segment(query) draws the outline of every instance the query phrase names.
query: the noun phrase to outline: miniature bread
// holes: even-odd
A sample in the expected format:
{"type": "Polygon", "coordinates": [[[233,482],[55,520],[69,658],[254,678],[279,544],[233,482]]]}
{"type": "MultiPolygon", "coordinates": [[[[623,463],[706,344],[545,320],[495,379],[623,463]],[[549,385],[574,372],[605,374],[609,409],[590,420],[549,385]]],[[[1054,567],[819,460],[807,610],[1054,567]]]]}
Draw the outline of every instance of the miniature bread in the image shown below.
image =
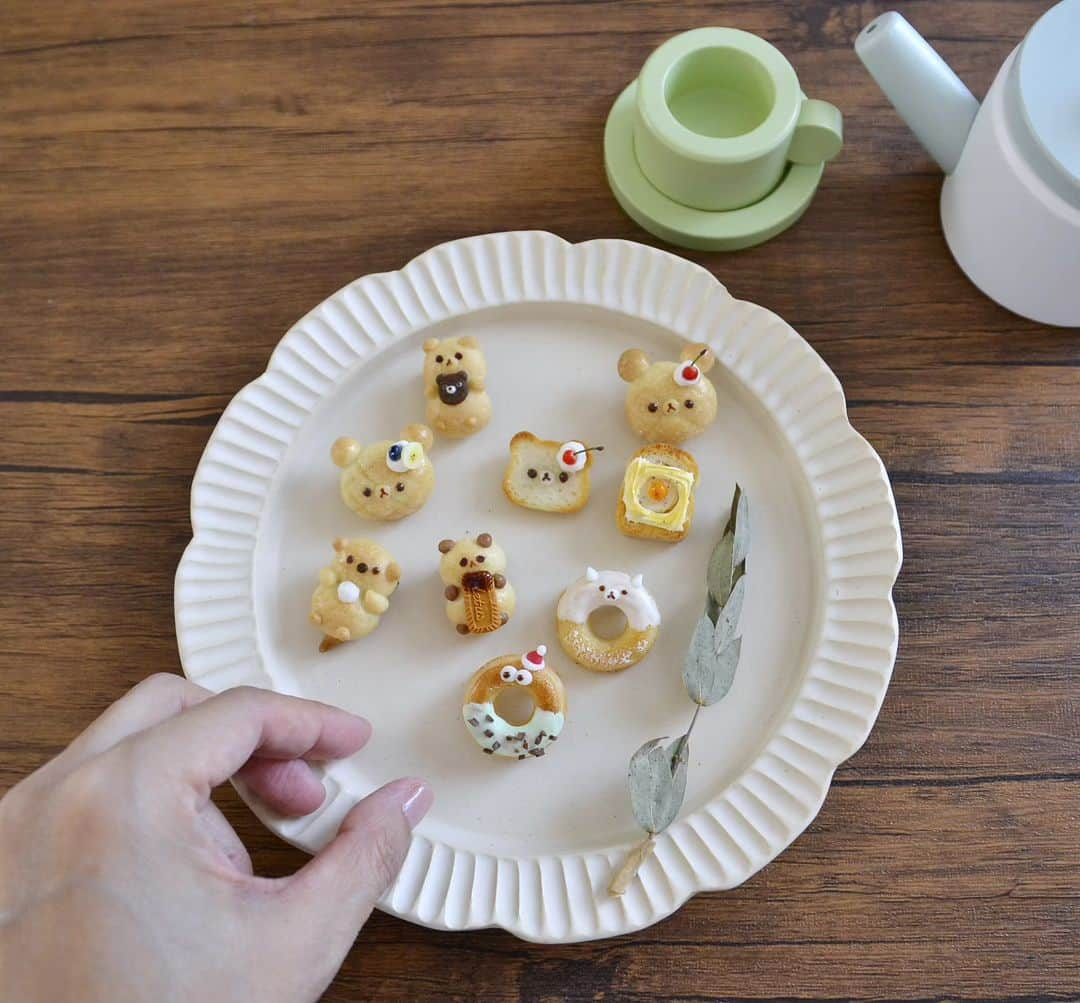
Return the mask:
{"type": "Polygon", "coordinates": [[[424,393],[427,400],[427,420],[438,433],[453,438],[467,437],[480,430],[490,421],[492,410],[490,398],[485,388],[487,369],[486,361],[476,339],[472,335],[440,339],[430,338],[422,343],[425,356],[423,372],[424,393]]]}
{"type": "Polygon", "coordinates": [[[507,563],[505,554],[489,533],[481,533],[476,538],[464,537],[457,541],[446,539],[438,543],[441,555],[440,576],[443,582],[447,617],[461,635],[490,633],[502,627],[514,612],[516,600],[513,588],[504,575],[507,563]]]}
{"type": "Polygon", "coordinates": [[[683,540],[690,530],[694,512],[694,495],[699,475],[698,465],[689,453],[668,444],[654,444],[641,449],[632,457],[624,475],[623,486],[617,506],[617,521],[619,529],[627,536],[675,542],[683,540]]]}
{"type": "Polygon", "coordinates": [[[319,583],[313,594],[309,620],[325,634],[318,651],[325,652],[341,644],[370,634],[379,624],[381,615],[388,609],[390,597],[399,585],[401,569],[385,548],[367,539],[339,539],[334,540],[335,560],[320,571],[319,583]]]}
{"type": "Polygon", "coordinates": [[[421,423],[406,426],[399,441],[384,440],[365,445],[350,437],[339,438],[332,445],[331,456],[334,463],[341,468],[340,493],[345,505],[362,517],[382,521],[395,521],[418,511],[427,501],[434,487],[434,471],[428,455],[433,439],[431,430],[421,423]]]}
{"type": "Polygon", "coordinates": [[[550,744],[556,741],[564,726],[567,709],[566,693],[561,679],[546,663],[546,646],[541,645],[522,656],[508,655],[490,660],[475,673],[467,686],[462,711],[464,722],[469,733],[486,754],[522,760],[544,756],[550,744]],[[533,713],[526,722],[512,723],[501,716],[495,706],[499,694],[514,687],[524,687],[533,700],[533,713]]]}
{"type": "Polygon", "coordinates": [[[618,374],[629,384],[626,400],[626,416],[634,432],[646,441],[678,444],[701,432],[716,418],[717,400],[715,388],[705,375],[715,364],[715,356],[705,344],[687,344],[682,351],[680,362],[650,362],[644,352],[634,348],[624,352],[618,362],[618,374]]]}
{"type": "Polygon", "coordinates": [[[578,441],[559,442],[554,440],[543,440],[528,432],[520,432],[512,438],[510,445],[511,457],[503,481],[504,492],[509,500],[515,504],[532,510],[566,514],[579,511],[588,501],[590,490],[590,470],[593,452],[603,450],[602,446],[587,447],[578,441]]]}
{"type": "Polygon", "coordinates": [[[642,574],[631,575],[618,571],[598,571],[589,566],[584,576],[568,586],[559,599],[556,615],[558,634],[563,649],[572,660],[586,669],[597,672],[614,672],[622,670],[639,662],[651,651],[659,632],[661,617],[655,600],[644,586],[642,574]],[[588,622],[595,611],[608,607],[620,610],[626,618],[626,626],[619,636],[609,639],[599,637],[588,622]]]}

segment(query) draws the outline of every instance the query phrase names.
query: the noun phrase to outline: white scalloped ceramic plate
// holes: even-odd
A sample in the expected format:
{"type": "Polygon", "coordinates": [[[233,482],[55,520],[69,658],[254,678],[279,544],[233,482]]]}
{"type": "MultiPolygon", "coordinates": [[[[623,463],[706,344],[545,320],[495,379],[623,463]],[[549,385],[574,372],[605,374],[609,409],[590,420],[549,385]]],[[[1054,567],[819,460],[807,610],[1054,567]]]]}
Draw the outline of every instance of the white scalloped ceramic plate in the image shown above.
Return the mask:
{"type": "Polygon", "coordinates": [[[175,605],[179,646],[186,675],[213,690],[247,683],[328,701],[369,716],[377,730],[367,750],[325,769],[328,798],[318,813],[288,821],[252,804],[273,831],[309,852],[325,844],[354,800],[402,773],[427,777],[436,788],[437,804],[417,832],[400,877],[380,905],[403,918],[446,930],[498,925],[529,941],[570,942],[620,934],[655,923],[697,892],[735,887],[780,853],[814,819],[836,767],[862,745],[878,713],[893,667],[898,631],[891,591],[902,557],[897,515],[882,461],[849,424],[840,383],[793,328],[764,308],[734,299],[707,271],[671,254],[625,241],[599,240],[573,246],[546,232],[520,232],[467,238],[436,247],[397,272],[363,277],[331,296],[286,334],[261,377],[238,393],[216,425],[191,489],[193,538],[177,571],[175,605]],[[741,667],[728,698],[702,714],[695,732],[684,812],[623,898],[611,898],[605,886],[629,846],[639,839],[624,786],[628,757],[647,738],[680,733],[691,709],[679,680],[682,657],[703,601],[705,557],[721,529],[736,476],[751,496],[753,531],[741,667]],[[613,514],[624,463],[638,445],[627,428],[615,360],[630,345],[673,358],[683,338],[710,342],[721,362],[711,373],[721,400],[718,421],[689,445],[703,469],[691,537],[676,546],[627,539],[616,531],[613,514]],[[423,413],[420,342],[428,334],[478,334],[487,355],[495,418],[484,432],[466,441],[435,443],[436,491],[424,510],[399,524],[365,524],[342,506],[327,451],[334,437],[389,438],[423,413]],[[468,675],[484,660],[546,642],[568,688],[570,711],[559,745],[546,758],[519,763],[481,755],[461,724],[460,705],[468,675]],[[553,603],[586,564],[643,572],[665,615],[660,640],[647,661],[615,677],[590,674],[564,659],[554,636],[553,603]],[[376,634],[322,656],[306,618],[310,593],[336,535],[370,535],[387,545],[404,568],[403,582],[376,634]],[[444,617],[436,542],[464,532],[492,531],[507,550],[520,605],[507,628],[482,638],[458,638],[444,617]],[[523,427],[549,438],[603,441],[588,508],[566,519],[527,512],[507,503],[499,487],[510,436],[523,427]]]}

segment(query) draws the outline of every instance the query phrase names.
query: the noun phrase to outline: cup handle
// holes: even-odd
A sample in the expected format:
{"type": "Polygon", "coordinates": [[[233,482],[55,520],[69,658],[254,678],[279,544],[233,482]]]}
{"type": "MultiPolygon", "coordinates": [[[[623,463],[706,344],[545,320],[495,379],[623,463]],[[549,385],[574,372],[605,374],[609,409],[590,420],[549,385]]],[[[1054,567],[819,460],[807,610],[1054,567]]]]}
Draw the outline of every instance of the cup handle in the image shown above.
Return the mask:
{"type": "Polygon", "coordinates": [[[796,164],[811,166],[831,160],[839,153],[843,142],[842,115],[838,108],[827,102],[814,99],[804,99],[788,154],[788,160],[796,164]]]}

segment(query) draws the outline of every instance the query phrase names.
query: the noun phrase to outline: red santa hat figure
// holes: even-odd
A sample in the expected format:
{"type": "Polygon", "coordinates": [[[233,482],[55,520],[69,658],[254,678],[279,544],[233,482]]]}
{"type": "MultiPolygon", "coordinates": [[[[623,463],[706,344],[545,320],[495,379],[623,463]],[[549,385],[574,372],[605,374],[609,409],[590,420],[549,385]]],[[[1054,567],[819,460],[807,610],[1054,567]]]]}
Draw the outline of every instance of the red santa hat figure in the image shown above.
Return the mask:
{"type": "Polygon", "coordinates": [[[545,659],[547,648],[545,645],[538,645],[535,649],[527,653],[522,656],[522,664],[524,668],[534,672],[542,670],[546,668],[546,663],[545,659]]]}

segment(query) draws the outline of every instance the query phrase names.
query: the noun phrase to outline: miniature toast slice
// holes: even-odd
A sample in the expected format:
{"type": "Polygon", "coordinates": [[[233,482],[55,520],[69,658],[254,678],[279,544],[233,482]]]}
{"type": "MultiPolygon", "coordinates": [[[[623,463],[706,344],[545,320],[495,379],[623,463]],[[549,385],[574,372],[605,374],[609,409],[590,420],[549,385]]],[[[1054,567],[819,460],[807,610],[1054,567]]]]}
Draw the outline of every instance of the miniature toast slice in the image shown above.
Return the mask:
{"type": "Polygon", "coordinates": [[[616,516],[619,529],[627,536],[678,543],[689,533],[694,513],[694,496],[699,474],[698,464],[689,453],[668,444],[652,444],[638,451],[631,459],[624,476],[623,489],[618,502],[616,516]]]}
{"type": "Polygon", "coordinates": [[[538,511],[567,514],[579,511],[587,503],[590,492],[590,469],[593,455],[580,443],[540,439],[528,432],[519,432],[510,442],[511,457],[503,481],[504,492],[510,501],[521,507],[538,511]]]}

